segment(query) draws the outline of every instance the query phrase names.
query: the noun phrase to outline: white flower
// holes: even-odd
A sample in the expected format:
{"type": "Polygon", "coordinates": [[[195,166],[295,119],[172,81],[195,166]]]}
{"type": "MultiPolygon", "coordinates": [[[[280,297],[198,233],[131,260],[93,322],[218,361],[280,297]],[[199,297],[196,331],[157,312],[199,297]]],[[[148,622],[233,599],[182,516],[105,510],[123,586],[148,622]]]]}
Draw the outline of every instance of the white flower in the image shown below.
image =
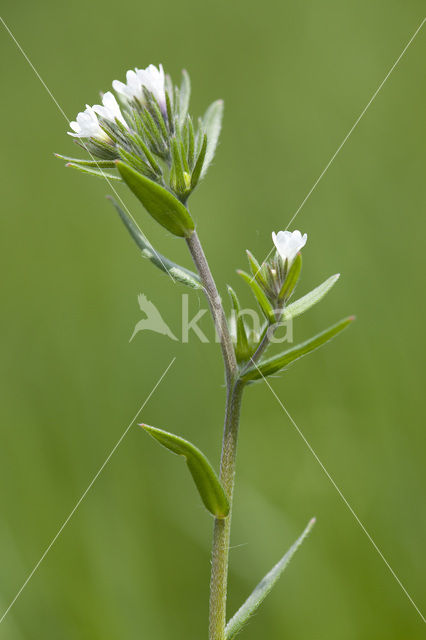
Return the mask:
{"type": "Polygon", "coordinates": [[[142,84],[135,70],[127,70],[126,76],[127,84],[117,80],[114,80],[112,84],[113,88],[118,94],[122,96],[127,100],[131,100],[136,97],[139,101],[143,102],[143,95],[142,84]]]}
{"type": "Polygon", "coordinates": [[[307,241],[307,235],[306,233],[302,235],[300,231],[296,230],[292,232],[288,231],[279,231],[277,235],[274,231],[272,234],[272,238],[278,252],[283,260],[284,262],[287,258],[289,266],[292,264],[298,253],[305,245],[307,241]]]}
{"type": "Polygon", "coordinates": [[[138,77],[142,83],[154,96],[158,102],[162,111],[164,111],[166,107],[165,88],[165,75],[161,63],[158,68],[151,64],[145,69],[136,69],[138,77]]]}
{"type": "Polygon", "coordinates": [[[71,136],[83,138],[88,138],[93,137],[105,141],[109,141],[109,137],[107,135],[101,128],[96,114],[93,108],[87,105],[85,111],[78,113],[76,121],[70,122],[70,126],[74,133],[68,132],[71,136]]]}
{"type": "Polygon", "coordinates": [[[113,87],[115,91],[126,99],[131,100],[136,97],[141,103],[145,103],[143,88],[144,87],[150,91],[159,104],[161,110],[164,114],[166,111],[165,85],[165,75],[161,63],[158,68],[151,64],[145,69],[127,70],[126,77],[127,84],[121,82],[117,80],[113,80],[113,87]]]}
{"type": "Polygon", "coordinates": [[[114,95],[110,91],[105,93],[102,97],[102,101],[103,105],[93,105],[93,111],[101,116],[105,119],[114,122],[117,118],[127,129],[128,126],[122,114],[118,103],[114,95]]]}

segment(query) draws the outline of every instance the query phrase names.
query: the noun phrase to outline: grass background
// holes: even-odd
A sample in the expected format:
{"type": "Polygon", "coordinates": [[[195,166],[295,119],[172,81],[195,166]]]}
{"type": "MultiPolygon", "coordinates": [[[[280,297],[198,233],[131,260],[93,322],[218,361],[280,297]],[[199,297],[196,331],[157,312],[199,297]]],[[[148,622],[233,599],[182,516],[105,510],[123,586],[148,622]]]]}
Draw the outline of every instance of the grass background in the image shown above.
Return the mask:
{"type": "MultiPolygon", "coordinates": [[[[4,29],[0,46],[3,64],[2,199],[0,246],[2,294],[1,335],[0,562],[0,611],[4,611],[172,358],[177,359],[143,411],[140,419],[191,438],[217,465],[224,396],[218,346],[193,339],[186,346],[146,332],[127,342],[140,313],[136,295],[142,291],[158,306],[174,331],[180,331],[180,301],[183,290],[142,260],[104,196],[110,191],[105,183],[65,169],[52,152],[74,155],[64,117],[4,29]]],[[[245,266],[244,250],[249,247],[260,259],[271,249],[270,230],[284,228],[423,18],[421,0],[299,1],[170,2],[6,2],[2,15],[69,119],[131,67],[161,62],[177,80],[182,66],[190,70],[193,86],[192,113],[201,113],[210,101],[222,96],[226,108],[223,132],[215,163],[192,200],[192,210],[222,292],[226,281],[240,289],[235,269],[245,266]]],[[[338,270],[343,277],[328,298],[296,324],[296,339],[303,339],[348,314],[357,313],[357,323],[332,345],[299,363],[271,384],[414,599],[424,612],[425,468],[424,351],[425,126],[424,121],[426,32],[422,30],[300,213],[294,226],[308,233],[301,294],[338,270]]],[[[153,638],[206,638],[211,523],[182,464],[133,427],[0,627],[1,640],[153,638]]],[[[417,640],[424,637],[424,624],[265,385],[251,387],[243,409],[231,561],[229,612],[233,612],[260,578],[285,551],[313,514],[318,526],[243,636],[248,640],[281,638],[417,640]]],[[[165,253],[189,266],[183,242],[166,235],[121,188],[123,196],[149,238],[165,253]]],[[[188,300],[192,314],[206,303],[193,293],[188,300]]]]}

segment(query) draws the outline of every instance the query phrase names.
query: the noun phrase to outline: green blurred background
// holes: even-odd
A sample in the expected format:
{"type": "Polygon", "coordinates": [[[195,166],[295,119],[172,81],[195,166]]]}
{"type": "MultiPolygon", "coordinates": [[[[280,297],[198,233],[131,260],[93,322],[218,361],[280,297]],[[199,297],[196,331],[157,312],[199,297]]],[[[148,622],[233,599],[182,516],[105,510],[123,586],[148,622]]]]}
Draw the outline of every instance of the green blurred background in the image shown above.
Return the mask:
{"type": "MultiPolygon", "coordinates": [[[[142,260],[104,196],[110,191],[104,182],[66,169],[52,152],[76,155],[64,118],[8,34],[3,29],[0,52],[3,63],[2,194],[0,257],[2,262],[1,367],[1,428],[0,611],[4,611],[173,357],[175,362],[143,411],[140,419],[190,438],[218,463],[224,395],[222,367],[217,344],[201,344],[196,337],[184,345],[152,333],[140,333],[129,345],[129,337],[140,315],[136,295],[142,291],[159,307],[173,331],[180,332],[180,295],[187,292],[142,260]]],[[[423,18],[424,2],[387,0],[283,2],[166,0],[162,2],[6,2],[2,16],[70,120],[129,68],[161,62],[177,81],[182,67],[189,69],[193,85],[192,113],[199,114],[217,97],[225,98],[225,123],[215,163],[192,200],[192,210],[222,292],[227,281],[249,298],[234,269],[246,268],[244,250],[250,247],[260,259],[271,247],[271,232],[286,225],[423,18]]],[[[421,610],[425,611],[425,478],[424,387],[425,153],[425,26],[292,225],[309,234],[300,294],[339,270],[343,277],[327,299],[297,323],[294,336],[300,340],[353,312],[358,322],[329,347],[300,362],[271,384],[421,610]]],[[[171,456],[133,426],[0,627],[1,640],[171,638],[206,639],[211,523],[180,460],[171,456]]],[[[231,559],[229,613],[233,611],[315,514],[318,520],[315,530],[242,637],[251,640],[262,638],[411,640],[424,637],[425,625],[265,384],[249,388],[243,409],[231,559]]],[[[120,191],[146,233],[161,251],[189,266],[185,245],[157,226],[121,186],[120,191]]],[[[190,313],[206,306],[201,296],[190,292],[190,313]]]]}

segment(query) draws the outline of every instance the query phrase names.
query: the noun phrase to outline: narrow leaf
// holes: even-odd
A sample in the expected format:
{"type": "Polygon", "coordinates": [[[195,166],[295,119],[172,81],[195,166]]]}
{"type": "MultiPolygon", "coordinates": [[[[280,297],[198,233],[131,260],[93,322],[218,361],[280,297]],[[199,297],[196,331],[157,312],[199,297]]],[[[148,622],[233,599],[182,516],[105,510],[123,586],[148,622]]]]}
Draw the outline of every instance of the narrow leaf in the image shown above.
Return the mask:
{"type": "Polygon", "coordinates": [[[101,169],[97,169],[91,168],[87,166],[83,166],[73,163],[68,162],[65,166],[74,168],[84,173],[100,177],[109,180],[121,181],[121,178],[119,176],[105,172],[101,169]]]}
{"type": "Polygon", "coordinates": [[[269,323],[274,324],[276,320],[274,309],[260,286],[255,279],[245,272],[241,270],[237,270],[237,272],[249,285],[269,323]]]}
{"type": "Polygon", "coordinates": [[[116,165],[119,172],[125,182],[141,202],[153,218],[174,235],[184,237],[190,236],[194,229],[194,224],[188,211],[184,205],[168,191],[158,184],[147,178],[122,162],[117,161],[116,165]]]}
{"type": "Polygon", "coordinates": [[[188,165],[191,172],[194,166],[195,156],[195,135],[192,120],[190,116],[188,119],[187,132],[187,136],[188,140],[187,145],[188,150],[187,157],[188,165]]]}
{"type": "Polygon", "coordinates": [[[91,160],[75,158],[65,156],[55,153],[54,155],[59,158],[73,164],[77,164],[83,166],[102,168],[115,168],[115,160],[91,160]]]}
{"type": "Polygon", "coordinates": [[[259,263],[253,254],[248,250],[246,250],[246,252],[253,277],[256,277],[257,273],[260,271],[261,267],[259,263]]]}
{"type": "Polygon", "coordinates": [[[286,307],[283,314],[283,319],[286,320],[297,317],[302,314],[322,299],[334,285],[340,277],[340,274],[335,274],[329,278],[323,283],[301,298],[286,307]]]}
{"type": "Polygon", "coordinates": [[[203,166],[201,173],[201,178],[203,178],[207,170],[213,159],[217,145],[221,129],[224,104],[222,100],[217,100],[209,106],[202,120],[203,129],[207,136],[208,141],[206,153],[203,166]]]}
{"type": "Polygon", "coordinates": [[[110,195],[106,198],[111,201],[134,241],[141,250],[144,257],[148,259],[158,268],[169,275],[175,280],[192,288],[199,289],[203,288],[198,275],[191,271],[175,263],[167,258],[161,253],[157,252],[133,220],[118,204],[110,195]]]}
{"type": "Polygon", "coordinates": [[[207,146],[208,143],[207,136],[204,134],[202,145],[195,164],[194,169],[191,176],[191,189],[194,189],[198,183],[202,174],[202,171],[206,154],[207,146]]]}
{"type": "Polygon", "coordinates": [[[148,425],[140,424],[141,427],[162,445],[174,453],[181,456],[185,457],[187,465],[195,483],[205,507],[217,518],[225,518],[229,513],[229,503],[222,486],[212,466],[202,452],[196,447],[189,442],[178,436],[148,425]]]}
{"type": "Polygon", "coordinates": [[[309,533],[315,523],[315,519],[312,519],[307,526],[302,534],[290,548],[282,558],[255,588],[246,601],[228,623],[225,630],[225,640],[232,640],[255,612],[272,589],[288,565],[290,561],[309,533]]]}
{"type": "Polygon", "coordinates": [[[251,367],[241,379],[246,382],[260,379],[269,375],[276,373],[292,362],[299,359],[315,350],[333,338],[350,324],[355,319],[354,315],[344,319],[308,340],[282,353],[268,359],[260,362],[258,366],[251,367]]]}
{"type": "Polygon", "coordinates": [[[237,360],[241,363],[248,360],[250,353],[250,349],[244,321],[242,316],[239,302],[235,292],[228,284],[228,290],[233,306],[233,311],[235,315],[236,337],[237,338],[235,351],[236,351],[237,360]]]}
{"type": "Polygon", "coordinates": [[[278,298],[279,302],[284,302],[289,299],[294,290],[296,286],[301,273],[302,263],[302,258],[300,253],[298,253],[295,259],[288,272],[278,298]]]}

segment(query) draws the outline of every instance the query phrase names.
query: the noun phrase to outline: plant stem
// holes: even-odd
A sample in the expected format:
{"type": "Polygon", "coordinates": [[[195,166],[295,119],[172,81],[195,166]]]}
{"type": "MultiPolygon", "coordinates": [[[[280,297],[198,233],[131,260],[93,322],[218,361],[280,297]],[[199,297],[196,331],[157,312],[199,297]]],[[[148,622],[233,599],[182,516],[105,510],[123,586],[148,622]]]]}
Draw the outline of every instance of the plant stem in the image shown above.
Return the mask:
{"type": "Polygon", "coordinates": [[[233,493],[234,488],[239,418],[242,398],[243,386],[242,382],[237,382],[232,387],[228,389],[222,449],[220,478],[228,498],[230,506],[230,511],[228,517],[224,519],[215,519],[212,550],[212,564],[210,590],[209,640],[225,640],[226,610],[229,555],[233,493]]]}
{"type": "Polygon", "coordinates": [[[210,590],[209,617],[209,640],[225,640],[227,587],[232,506],[240,410],[242,398],[243,384],[238,378],[239,372],[234,349],[220,297],[206,258],[197,234],[195,231],[186,241],[202,281],[207,296],[217,332],[220,340],[224,362],[227,392],[225,419],[221,459],[220,478],[230,504],[230,512],[227,518],[223,519],[215,518],[212,548],[212,564],[210,590]]]}
{"type": "Polygon", "coordinates": [[[225,315],[219,294],[202,247],[196,231],[194,231],[190,237],[186,238],[187,243],[194,262],[196,266],[206,293],[216,329],[221,345],[225,368],[227,386],[228,390],[235,380],[238,370],[233,343],[229,331],[225,315]]]}

